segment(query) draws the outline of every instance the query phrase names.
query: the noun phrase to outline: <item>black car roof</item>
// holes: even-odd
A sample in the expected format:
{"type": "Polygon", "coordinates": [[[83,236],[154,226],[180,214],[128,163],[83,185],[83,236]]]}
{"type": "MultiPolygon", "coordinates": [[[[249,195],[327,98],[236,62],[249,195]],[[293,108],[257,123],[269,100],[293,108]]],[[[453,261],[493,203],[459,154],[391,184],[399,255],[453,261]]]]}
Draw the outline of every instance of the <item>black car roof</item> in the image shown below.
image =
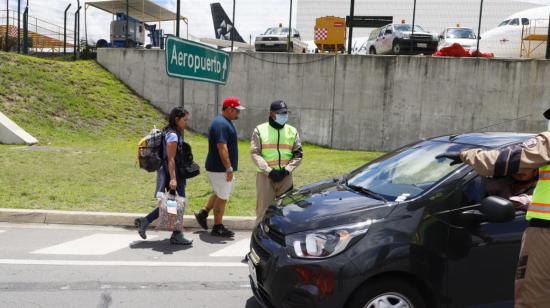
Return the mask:
{"type": "Polygon", "coordinates": [[[455,135],[447,135],[433,138],[432,140],[436,141],[458,143],[481,147],[496,148],[523,142],[537,135],[530,133],[521,133],[499,132],[490,132],[486,133],[470,133],[455,135]]]}

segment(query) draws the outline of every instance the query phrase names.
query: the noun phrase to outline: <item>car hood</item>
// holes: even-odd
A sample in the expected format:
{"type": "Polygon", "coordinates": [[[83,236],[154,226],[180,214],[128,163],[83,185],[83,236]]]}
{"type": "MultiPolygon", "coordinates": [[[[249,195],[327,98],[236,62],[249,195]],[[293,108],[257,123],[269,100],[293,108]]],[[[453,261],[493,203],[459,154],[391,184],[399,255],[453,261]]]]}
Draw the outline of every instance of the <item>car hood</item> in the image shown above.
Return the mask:
{"type": "Polygon", "coordinates": [[[391,211],[394,203],[381,201],[352,190],[334,180],[327,180],[303,187],[285,195],[269,208],[264,218],[263,223],[285,235],[309,230],[313,230],[362,221],[369,219],[381,219],[387,216],[391,211]]]}
{"type": "Polygon", "coordinates": [[[451,45],[455,43],[457,43],[463,46],[475,46],[477,42],[476,39],[458,38],[447,38],[445,41],[446,45],[450,46],[451,45]]]}
{"type": "Polygon", "coordinates": [[[271,37],[280,38],[288,38],[288,34],[274,34],[272,35],[258,35],[257,38],[271,37]]]}

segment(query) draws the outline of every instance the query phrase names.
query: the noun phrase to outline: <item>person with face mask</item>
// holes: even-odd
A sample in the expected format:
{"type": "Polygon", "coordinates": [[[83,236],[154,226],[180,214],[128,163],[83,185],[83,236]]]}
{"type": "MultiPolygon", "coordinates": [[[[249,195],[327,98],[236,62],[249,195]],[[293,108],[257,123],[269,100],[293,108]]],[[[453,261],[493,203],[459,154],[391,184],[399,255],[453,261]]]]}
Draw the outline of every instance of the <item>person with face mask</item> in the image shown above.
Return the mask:
{"type": "Polygon", "coordinates": [[[293,185],[292,172],[300,165],[303,156],[303,152],[300,138],[297,129],[287,124],[289,114],[287,104],[281,100],[277,100],[271,103],[268,122],[258,125],[254,130],[251,139],[251,156],[253,161],[257,167],[256,184],[256,225],[260,222],[268,206],[273,202],[275,198],[292,189],[293,185]]]}
{"type": "MultiPolygon", "coordinates": [[[[550,172],[550,131],[540,133],[520,145],[495,150],[471,149],[460,152],[450,152],[435,157],[439,159],[451,159],[451,164],[464,163],[473,167],[477,173],[484,176],[503,177],[523,173],[529,174],[529,170],[538,169],[539,177],[531,199],[527,208],[526,218],[528,222],[528,227],[523,234],[520,255],[516,272],[515,283],[515,308],[540,307],[550,307],[550,172]]],[[[544,112],[545,119],[550,119],[550,108],[544,112]]]]}

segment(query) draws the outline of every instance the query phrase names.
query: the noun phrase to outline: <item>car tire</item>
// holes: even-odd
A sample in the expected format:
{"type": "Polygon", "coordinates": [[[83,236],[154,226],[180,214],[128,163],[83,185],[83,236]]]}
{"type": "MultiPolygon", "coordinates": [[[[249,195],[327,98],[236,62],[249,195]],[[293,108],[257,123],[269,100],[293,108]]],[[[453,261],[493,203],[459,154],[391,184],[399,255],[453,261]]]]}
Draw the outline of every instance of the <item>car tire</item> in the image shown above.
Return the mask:
{"type": "Polygon", "coordinates": [[[369,54],[374,55],[378,54],[376,53],[376,49],[373,47],[372,46],[369,50],[369,54]]]}
{"type": "Polygon", "coordinates": [[[390,307],[426,308],[425,300],[418,290],[403,280],[393,279],[387,279],[385,280],[378,280],[366,283],[356,291],[347,306],[349,308],[367,308],[390,307]]]}
{"type": "Polygon", "coordinates": [[[394,43],[392,47],[392,51],[394,55],[398,55],[400,54],[402,50],[401,45],[401,44],[397,42],[395,43],[394,43]]]}

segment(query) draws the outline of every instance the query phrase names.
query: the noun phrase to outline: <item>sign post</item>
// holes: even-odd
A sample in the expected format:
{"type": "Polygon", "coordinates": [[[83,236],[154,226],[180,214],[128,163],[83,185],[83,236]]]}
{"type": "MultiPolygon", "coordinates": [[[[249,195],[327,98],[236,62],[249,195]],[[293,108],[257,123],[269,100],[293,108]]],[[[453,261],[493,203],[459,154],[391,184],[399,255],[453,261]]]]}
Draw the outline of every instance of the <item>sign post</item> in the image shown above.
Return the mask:
{"type": "Polygon", "coordinates": [[[173,77],[198,81],[207,82],[224,85],[227,81],[230,67],[230,59],[229,54],[206,45],[172,36],[168,36],[166,43],[165,54],[165,65],[168,76],[173,77]]]}

